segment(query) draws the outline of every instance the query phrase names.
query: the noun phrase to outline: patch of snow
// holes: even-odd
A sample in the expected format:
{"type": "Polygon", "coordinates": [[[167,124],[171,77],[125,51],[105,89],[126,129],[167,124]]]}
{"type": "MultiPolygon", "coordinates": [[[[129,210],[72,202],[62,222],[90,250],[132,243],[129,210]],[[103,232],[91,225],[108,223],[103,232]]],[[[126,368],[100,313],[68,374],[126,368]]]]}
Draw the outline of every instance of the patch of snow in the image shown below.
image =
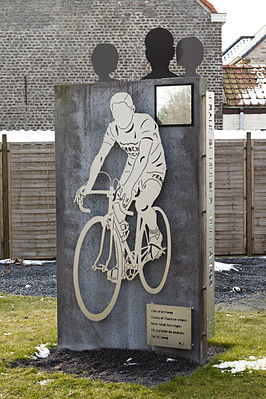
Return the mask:
{"type": "Polygon", "coordinates": [[[37,357],[38,358],[45,358],[49,356],[50,352],[50,351],[47,347],[48,343],[44,344],[42,344],[39,346],[34,347],[40,352],[35,352],[35,354],[37,357]]]}
{"type": "Polygon", "coordinates": [[[246,370],[266,370],[266,358],[257,359],[253,356],[250,356],[249,359],[252,358],[252,360],[243,360],[227,362],[224,362],[218,365],[216,365],[212,366],[218,368],[223,369],[229,369],[225,371],[229,371],[233,374],[245,371],[246,370]]]}
{"type": "Polygon", "coordinates": [[[166,361],[167,362],[176,362],[176,359],[171,358],[167,358],[166,361]]]}
{"type": "Polygon", "coordinates": [[[227,317],[232,317],[232,314],[226,314],[227,317]]]}
{"type": "Polygon", "coordinates": [[[18,264],[24,266],[41,266],[46,264],[47,263],[56,263],[56,261],[45,260],[41,261],[35,260],[24,260],[18,259],[14,260],[10,259],[2,259],[1,261],[0,259],[0,264],[7,265],[14,264],[18,264]]]}
{"type": "Polygon", "coordinates": [[[47,380],[43,380],[38,382],[41,386],[43,386],[47,384],[48,383],[52,382],[54,380],[48,379],[47,380]]]}
{"type": "Polygon", "coordinates": [[[47,261],[43,261],[29,260],[23,260],[22,263],[23,266],[30,266],[34,265],[36,266],[40,266],[44,265],[47,261]]]}
{"type": "MultiPolygon", "coordinates": [[[[214,136],[215,140],[241,140],[246,139],[247,135],[247,131],[245,130],[215,130],[214,132],[214,136]]],[[[260,130],[254,130],[252,131],[251,132],[251,138],[254,139],[266,139],[266,131],[260,130]]]]}
{"type": "Polygon", "coordinates": [[[0,259],[0,264],[9,264],[7,265],[12,264],[15,262],[11,259],[2,259],[1,261],[0,259]]]}
{"type": "Polygon", "coordinates": [[[232,288],[232,291],[236,293],[239,293],[243,290],[239,287],[235,286],[232,288]]]}
{"type": "Polygon", "coordinates": [[[3,333],[3,335],[8,336],[13,334],[9,332],[7,333],[3,333]]]}
{"type": "Polygon", "coordinates": [[[28,284],[24,287],[27,288],[31,288],[31,286],[32,285],[28,284]]]}
{"type": "Polygon", "coordinates": [[[0,296],[0,298],[6,298],[4,296],[0,296]]]}
{"type": "Polygon", "coordinates": [[[128,358],[124,364],[124,365],[128,366],[132,366],[137,365],[140,363],[131,362],[132,358],[128,358]]]}
{"type": "Polygon", "coordinates": [[[21,130],[13,130],[11,131],[1,131],[0,136],[1,134],[1,139],[3,134],[7,134],[7,141],[10,142],[54,142],[55,140],[55,132],[50,130],[45,131],[39,130],[34,131],[30,130],[29,131],[21,130]]]}
{"type": "Polygon", "coordinates": [[[238,271],[240,270],[236,268],[235,269],[234,264],[227,264],[220,262],[216,262],[215,260],[215,271],[220,272],[224,271],[228,271],[233,270],[238,271]]]}

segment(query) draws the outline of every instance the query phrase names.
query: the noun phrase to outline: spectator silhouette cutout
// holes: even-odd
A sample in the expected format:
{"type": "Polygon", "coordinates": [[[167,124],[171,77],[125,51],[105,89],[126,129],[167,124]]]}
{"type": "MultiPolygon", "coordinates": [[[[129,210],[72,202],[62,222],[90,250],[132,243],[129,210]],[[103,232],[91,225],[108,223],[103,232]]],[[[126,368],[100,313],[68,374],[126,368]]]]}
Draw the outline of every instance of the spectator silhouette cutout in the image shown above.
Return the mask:
{"type": "Polygon", "coordinates": [[[169,62],[173,59],[175,50],[173,46],[173,42],[174,42],[172,34],[167,30],[163,28],[156,28],[147,33],[145,40],[146,52],[146,57],[149,62],[151,66],[152,70],[149,74],[141,79],[148,79],[169,78],[176,77],[178,76],[169,70],[169,62]]]}
{"type": "Polygon", "coordinates": [[[111,44],[98,44],[94,50],[92,54],[91,59],[95,73],[99,76],[98,80],[99,82],[110,81],[118,81],[108,75],[116,70],[118,61],[118,54],[117,50],[115,46],[111,44]]]}
{"type": "Polygon", "coordinates": [[[203,59],[204,50],[201,42],[198,38],[194,37],[188,37],[180,40],[177,45],[176,50],[176,56],[177,64],[182,66],[185,68],[185,72],[182,76],[200,76],[196,72],[196,68],[200,65],[203,59]]]}

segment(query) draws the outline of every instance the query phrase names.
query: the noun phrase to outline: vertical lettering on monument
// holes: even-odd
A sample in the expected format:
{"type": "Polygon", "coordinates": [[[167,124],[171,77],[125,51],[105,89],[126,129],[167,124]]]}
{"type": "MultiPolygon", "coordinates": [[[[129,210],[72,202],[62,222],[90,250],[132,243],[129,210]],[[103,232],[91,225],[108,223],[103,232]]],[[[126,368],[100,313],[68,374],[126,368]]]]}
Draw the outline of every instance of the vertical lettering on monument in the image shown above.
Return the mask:
{"type": "Polygon", "coordinates": [[[130,95],[125,92],[119,92],[112,96],[110,103],[111,112],[114,120],[110,123],[103,137],[99,152],[95,157],[91,165],[88,181],[77,190],[74,201],[79,205],[81,211],[88,212],[90,211],[82,206],[85,195],[102,194],[107,196],[109,202],[107,215],[103,216],[97,216],[89,220],[82,229],[76,245],[73,270],[74,286],[77,300],[81,310],[89,320],[99,321],[105,318],[112,310],[117,300],[122,280],[132,281],[138,274],[145,290],[151,294],[157,294],[162,290],[165,284],[170,266],[171,250],[171,239],[169,222],[165,212],[154,204],[162,189],[166,171],[166,163],[158,126],[150,115],[142,113],[136,113],[134,104],[130,95]],[[84,238],[91,233],[92,227],[96,224],[100,225],[99,250],[95,259],[88,259],[87,263],[91,261],[91,268],[97,273],[104,273],[106,277],[106,284],[113,285],[113,294],[111,299],[103,310],[97,313],[90,311],[83,301],[79,283],[80,253],[84,245],[84,238]],[[116,142],[127,155],[127,160],[121,176],[112,180],[108,173],[100,171],[104,161],[116,142]],[[144,273],[144,265],[149,262],[154,262],[161,262],[162,273],[156,286],[151,286],[144,273]],[[130,226],[126,218],[133,213],[128,210],[134,201],[137,214],[136,231],[134,248],[130,248],[127,238],[130,232],[130,226]],[[107,175],[110,181],[110,190],[93,190],[94,183],[101,172],[107,175]],[[103,260],[103,250],[107,243],[109,250],[107,258],[103,260]],[[114,257],[115,263],[111,264],[114,257]]]}
{"type": "Polygon", "coordinates": [[[214,92],[207,92],[206,95],[206,165],[206,237],[206,273],[207,279],[206,283],[207,293],[207,335],[210,339],[214,334],[214,302],[215,280],[214,269],[215,253],[215,245],[214,234],[215,230],[214,225],[214,217],[215,213],[214,208],[214,196],[215,192],[214,181],[214,132],[214,92]]]}

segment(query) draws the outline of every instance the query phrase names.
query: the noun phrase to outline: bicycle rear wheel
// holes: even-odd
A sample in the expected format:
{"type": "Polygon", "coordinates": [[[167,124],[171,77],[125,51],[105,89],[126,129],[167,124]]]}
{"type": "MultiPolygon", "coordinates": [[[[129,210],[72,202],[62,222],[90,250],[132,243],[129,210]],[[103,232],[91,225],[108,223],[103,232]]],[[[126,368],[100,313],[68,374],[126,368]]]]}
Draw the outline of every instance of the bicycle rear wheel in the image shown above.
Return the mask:
{"type": "MultiPolygon", "coordinates": [[[[161,279],[157,286],[153,287],[148,283],[143,271],[144,264],[140,265],[139,270],[140,279],[143,286],[146,291],[151,294],[158,294],[163,288],[165,284],[168,274],[170,265],[171,257],[171,238],[170,227],[168,219],[165,213],[161,208],[157,207],[153,207],[157,214],[161,216],[163,221],[165,234],[166,235],[165,240],[165,247],[160,259],[163,264],[163,274],[161,279]]],[[[144,227],[142,233],[144,236],[144,227]]]]}
{"type": "MultiPolygon", "coordinates": [[[[119,249],[119,241],[116,240],[116,250],[115,252],[116,264],[118,268],[117,282],[111,282],[107,281],[106,274],[99,270],[93,273],[104,273],[103,274],[107,282],[103,282],[105,292],[105,285],[109,284],[109,290],[114,290],[110,297],[107,304],[103,304],[103,308],[100,312],[89,309],[90,305],[84,303],[84,299],[81,293],[80,281],[80,277],[82,265],[80,265],[80,255],[86,245],[86,240],[91,231],[92,235],[96,226],[101,233],[101,243],[105,242],[104,241],[106,230],[106,219],[102,216],[96,216],[87,222],[80,234],[76,245],[73,268],[73,277],[75,293],[78,304],[82,312],[89,320],[96,321],[100,321],[106,318],[112,310],[117,300],[121,285],[122,275],[122,252],[120,247],[119,249]]],[[[86,286],[86,293],[88,297],[87,289],[89,291],[91,286],[93,291],[95,292],[94,281],[88,281],[88,286],[86,286]]],[[[102,297],[97,298],[95,294],[90,302],[99,303],[103,301],[102,297]]],[[[92,268],[94,260],[87,259],[90,261],[89,267],[92,268]]],[[[114,240],[114,236],[110,232],[110,240],[114,240]]],[[[112,248],[114,252],[114,242],[112,248]]],[[[91,303],[91,308],[93,308],[93,303],[91,303]]],[[[101,245],[99,251],[102,251],[101,245]]],[[[90,252],[88,255],[90,259],[90,252]]],[[[95,274],[91,276],[96,276],[95,274]]],[[[82,282],[84,286],[83,279],[82,282]]]]}

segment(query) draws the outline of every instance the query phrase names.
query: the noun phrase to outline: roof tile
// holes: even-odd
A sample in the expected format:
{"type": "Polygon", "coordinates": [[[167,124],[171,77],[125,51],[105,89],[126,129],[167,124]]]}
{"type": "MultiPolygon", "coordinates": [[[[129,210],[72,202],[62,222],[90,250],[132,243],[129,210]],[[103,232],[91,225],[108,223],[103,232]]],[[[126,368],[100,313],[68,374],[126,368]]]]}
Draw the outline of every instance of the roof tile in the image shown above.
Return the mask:
{"type": "Polygon", "coordinates": [[[254,66],[250,65],[246,66],[237,66],[235,65],[231,66],[225,65],[227,66],[223,66],[223,86],[226,99],[226,104],[230,106],[239,106],[243,105],[258,106],[256,105],[266,106],[266,66],[254,66]]]}

